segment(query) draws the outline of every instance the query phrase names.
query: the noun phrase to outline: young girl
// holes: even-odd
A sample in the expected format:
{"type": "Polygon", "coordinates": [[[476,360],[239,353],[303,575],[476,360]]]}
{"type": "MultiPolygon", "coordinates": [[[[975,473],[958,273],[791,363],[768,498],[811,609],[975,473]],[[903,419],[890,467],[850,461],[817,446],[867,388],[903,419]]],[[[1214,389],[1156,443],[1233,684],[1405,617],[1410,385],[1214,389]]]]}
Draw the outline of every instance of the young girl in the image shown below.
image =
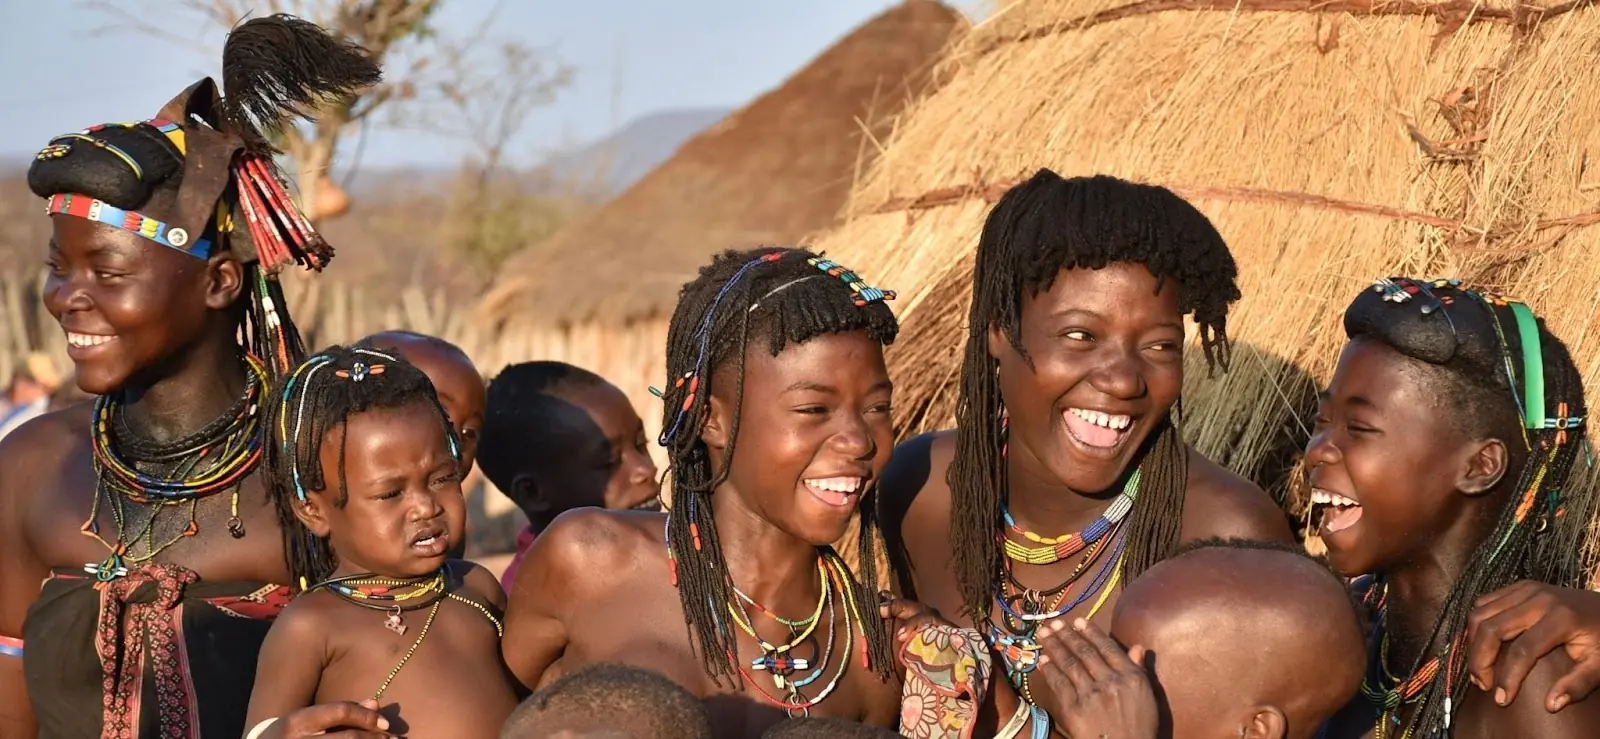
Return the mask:
{"type": "Polygon", "coordinates": [[[1468,689],[1464,641],[1475,599],[1522,577],[1571,588],[1586,582],[1581,553],[1596,502],[1591,489],[1567,485],[1574,461],[1583,453],[1586,406],[1580,375],[1563,343],[1546,329],[1526,305],[1444,280],[1425,282],[1396,278],[1379,281],[1355,299],[1344,315],[1349,340],[1322,401],[1307,455],[1314,505],[1312,513],[1333,565],[1347,576],[1373,575],[1358,585],[1376,623],[1362,692],[1330,725],[1329,737],[1540,737],[1544,739],[1591,736],[1600,724],[1600,702],[1587,700],[1552,715],[1541,700],[1553,682],[1573,666],[1564,650],[1546,655],[1533,669],[1518,700],[1499,704],[1491,694],[1468,689]]]}
{"type": "MultiPolygon", "coordinates": [[[[896,336],[897,322],[883,300],[893,295],[868,286],[850,271],[802,249],[769,249],[722,254],[685,288],[670,323],[663,436],[674,471],[669,513],[580,509],[564,514],[536,540],[512,590],[504,647],[507,663],[525,686],[535,687],[589,663],[617,662],[658,671],[707,701],[713,729],[719,737],[751,737],[788,716],[822,715],[894,727],[902,712],[889,631],[869,584],[875,582],[871,506],[861,507],[891,453],[891,389],[881,349],[896,336]],[[860,580],[829,546],[845,534],[856,511],[862,510],[860,580]]],[[[921,642],[898,653],[920,652],[928,644],[921,642]]]]}
{"type": "Polygon", "coordinates": [[[460,453],[452,428],[425,374],[393,355],[370,349],[333,347],[306,360],[275,391],[268,408],[269,437],[266,464],[293,570],[302,591],[278,619],[263,644],[247,725],[254,726],[314,703],[374,699],[388,718],[391,732],[413,737],[494,737],[517,702],[499,655],[500,615],[505,599],[491,573],[445,555],[462,535],[465,513],[460,484],[460,453]]]}

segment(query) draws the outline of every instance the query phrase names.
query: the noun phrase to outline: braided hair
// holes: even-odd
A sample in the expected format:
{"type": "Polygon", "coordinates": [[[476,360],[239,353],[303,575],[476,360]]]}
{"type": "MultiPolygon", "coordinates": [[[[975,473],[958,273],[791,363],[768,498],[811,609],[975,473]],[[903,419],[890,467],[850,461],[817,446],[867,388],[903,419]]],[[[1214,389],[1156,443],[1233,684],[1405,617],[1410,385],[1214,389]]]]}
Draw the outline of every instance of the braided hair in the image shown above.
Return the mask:
{"type": "MultiPolygon", "coordinates": [[[[667,449],[672,472],[672,491],[667,530],[670,541],[697,544],[675,548],[675,576],[692,641],[699,644],[705,669],[712,678],[738,681],[734,629],[726,627],[722,613],[734,596],[708,497],[727,478],[735,450],[744,385],[746,351],[752,341],[765,340],[765,347],[774,357],[785,348],[824,335],[861,332],[880,344],[891,344],[899,330],[897,320],[881,298],[893,295],[840,278],[855,276],[830,262],[812,264],[820,256],[800,248],[765,247],[752,250],[724,252],[701,270],[697,278],[683,287],[668,329],[667,376],[675,380],[664,390],[664,431],[659,442],[667,449]],[[732,366],[735,385],[729,443],[721,467],[715,470],[700,434],[710,416],[711,379],[718,369],[732,366]]],[[[868,490],[859,505],[860,574],[849,586],[858,604],[876,604],[875,490],[868,490]]],[[[862,619],[870,665],[887,680],[893,663],[886,625],[873,612],[862,619]]]]}
{"type": "Polygon", "coordinates": [[[323,443],[339,444],[338,493],[333,505],[342,507],[347,502],[348,486],[345,474],[346,423],[352,415],[372,410],[397,408],[424,401],[436,410],[452,455],[459,460],[459,445],[452,426],[427,376],[413,365],[395,355],[369,348],[333,346],[306,359],[277,384],[266,406],[267,437],[263,462],[269,493],[276,506],[291,574],[302,584],[321,582],[333,572],[338,560],[326,538],[314,536],[297,517],[296,508],[306,500],[307,491],[328,491],[330,481],[325,479],[321,459],[323,443]]]}
{"type": "MultiPolygon", "coordinates": [[[[1180,312],[1195,319],[1208,366],[1226,368],[1229,352],[1225,320],[1229,305],[1240,297],[1236,265],[1222,237],[1204,215],[1168,189],[1102,176],[1066,179],[1046,168],[1004,194],[987,218],[979,241],[958,401],[956,451],[947,476],[952,498],[951,524],[954,567],[966,614],[982,621],[994,598],[1002,554],[994,542],[1003,534],[1002,508],[1009,494],[1003,451],[1003,401],[997,377],[998,362],[988,351],[988,332],[998,327],[1021,357],[1031,362],[1020,338],[1023,300],[1048,290],[1063,269],[1100,269],[1117,262],[1143,265],[1160,281],[1176,282],[1180,312]]],[[[1140,465],[1142,480],[1138,503],[1130,515],[1123,581],[1128,582],[1166,556],[1177,545],[1187,477],[1187,452],[1170,416],[1158,427],[1140,465]]]]}
{"type": "Polygon", "coordinates": [[[1583,447],[1586,406],[1582,378],[1566,347],[1527,306],[1492,293],[1462,287],[1460,281],[1387,278],[1360,294],[1345,312],[1344,325],[1348,338],[1375,341],[1435,369],[1455,422],[1470,438],[1502,438],[1510,455],[1507,474],[1500,485],[1510,492],[1489,536],[1476,548],[1467,566],[1452,587],[1417,664],[1437,655],[1444,666],[1423,690],[1412,725],[1423,736],[1439,735],[1448,720],[1446,704],[1463,705],[1465,659],[1455,659],[1477,597],[1524,578],[1579,590],[1587,587],[1582,547],[1597,506],[1594,491],[1587,486],[1568,486],[1574,464],[1583,447]]]}

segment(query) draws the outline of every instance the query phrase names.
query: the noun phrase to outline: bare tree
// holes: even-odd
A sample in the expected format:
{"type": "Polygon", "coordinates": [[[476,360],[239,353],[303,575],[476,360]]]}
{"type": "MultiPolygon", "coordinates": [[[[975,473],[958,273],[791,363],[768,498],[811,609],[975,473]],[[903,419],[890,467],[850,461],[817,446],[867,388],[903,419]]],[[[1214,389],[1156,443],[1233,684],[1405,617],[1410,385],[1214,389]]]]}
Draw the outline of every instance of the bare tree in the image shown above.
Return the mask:
{"type": "MultiPolygon", "coordinates": [[[[212,52],[217,48],[218,31],[226,31],[250,16],[283,12],[306,18],[352,40],[367,49],[384,67],[385,81],[347,101],[318,110],[315,123],[286,130],[277,144],[292,161],[300,202],[314,221],[320,218],[318,188],[325,180],[342,138],[359,126],[376,125],[439,128],[439,122],[456,118],[442,112],[508,93],[500,79],[515,78],[515,96],[498,98],[504,104],[497,131],[511,131],[493,140],[500,143],[492,148],[496,167],[508,142],[534,107],[544,104],[571,78],[566,67],[546,63],[545,53],[518,42],[505,42],[500,48],[500,67],[476,53],[498,5],[474,34],[465,38],[444,37],[431,23],[444,0],[166,0],[156,12],[144,12],[126,0],[81,0],[82,4],[112,17],[115,29],[136,31],[164,41],[212,52]],[[205,39],[183,38],[170,28],[199,28],[205,39]],[[145,19],[162,17],[160,26],[145,19]],[[174,17],[187,15],[189,23],[174,17]]],[[[449,133],[472,132],[471,127],[455,127],[449,133]]]]}

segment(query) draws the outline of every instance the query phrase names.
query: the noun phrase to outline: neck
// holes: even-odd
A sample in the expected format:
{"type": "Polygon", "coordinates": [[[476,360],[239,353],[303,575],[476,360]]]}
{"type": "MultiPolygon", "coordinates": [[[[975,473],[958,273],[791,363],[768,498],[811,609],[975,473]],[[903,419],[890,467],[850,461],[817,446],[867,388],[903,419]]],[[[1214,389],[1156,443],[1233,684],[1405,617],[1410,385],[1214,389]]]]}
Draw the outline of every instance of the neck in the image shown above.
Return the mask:
{"type": "MultiPolygon", "coordinates": [[[[1454,587],[1458,583],[1478,548],[1488,535],[1485,524],[1492,530],[1494,517],[1481,517],[1470,512],[1460,517],[1441,535],[1435,538],[1421,555],[1386,573],[1388,599],[1385,627],[1390,636],[1390,668],[1411,665],[1429,648],[1428,641],[1454,587]]],[[[1445,639],[1455,638],[1453,634],[1440,634],[1445,639]]]]}
{"type": "Polygon", "coordinates": [[[127,424],[157,443],[167,443],[193,433],[216,419],[230,408],[244,392],[247,382],[246,371],[239,358],[241,351],[229,335],[226,341],[215,339],[202,342],[191,350],[168,360],[149,374],[153,377],[131,380],[122,390],[124,418],[127,424]]]}
{"type": "Polygon", "coordinates": [[[1049,536],[1082,528],[1102,513],[1121,492],[1127,476],[1136,468],[1131,464],[1108,490],[1089,493],[1077,491],[1063,484],[1038,463],[1018,458],[1027,452],[1018,449],[1004,461],[1007,466],[1008,508],[1019,526],[1049,536]]]}
{"type": "Polygon", "coordinates": [[[792,617],[819,597],[821,585],[817,571],[818,548],[812,544],[794,537],[744,506],[738,494],[726,482],[711,497],[712,510],[723,557],[734,585],[753,600],[783,615],[792,617]]]}

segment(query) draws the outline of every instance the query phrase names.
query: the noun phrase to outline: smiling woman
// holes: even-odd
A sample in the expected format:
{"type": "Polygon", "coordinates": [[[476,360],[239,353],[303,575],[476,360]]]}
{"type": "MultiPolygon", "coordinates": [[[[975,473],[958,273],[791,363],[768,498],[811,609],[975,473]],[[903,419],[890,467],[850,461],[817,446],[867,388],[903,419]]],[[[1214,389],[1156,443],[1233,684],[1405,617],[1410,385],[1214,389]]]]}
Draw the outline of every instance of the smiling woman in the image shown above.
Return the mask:
{"type": "Polygon", "coordinates": [[[332,251],[292,206],[273,167],[266,135],[294,119],[295,111],[377,81],[380,72],[361,50],[291,16],[253,18],[233,30],[222,52],[226,98],[210,78],[192,85],[145,122],[99,125],[57,137],[37,154],[27,177],[34,193],[44,198],[53,228],[43,300],[65,332],[79,387],[99,399],[42,416],[5,438],[0,453],[0,635],[24,634],[25,696],[11,657],[0,657],[0,736],[33,736],[30,702],[40,737],[239,736],[258,646],[288,594],[278,523],[255,472],[261,457],[261,405],[270,381],[298,361],[302,346],[275,275],[293,263],[320,270],[332,251]]]}

